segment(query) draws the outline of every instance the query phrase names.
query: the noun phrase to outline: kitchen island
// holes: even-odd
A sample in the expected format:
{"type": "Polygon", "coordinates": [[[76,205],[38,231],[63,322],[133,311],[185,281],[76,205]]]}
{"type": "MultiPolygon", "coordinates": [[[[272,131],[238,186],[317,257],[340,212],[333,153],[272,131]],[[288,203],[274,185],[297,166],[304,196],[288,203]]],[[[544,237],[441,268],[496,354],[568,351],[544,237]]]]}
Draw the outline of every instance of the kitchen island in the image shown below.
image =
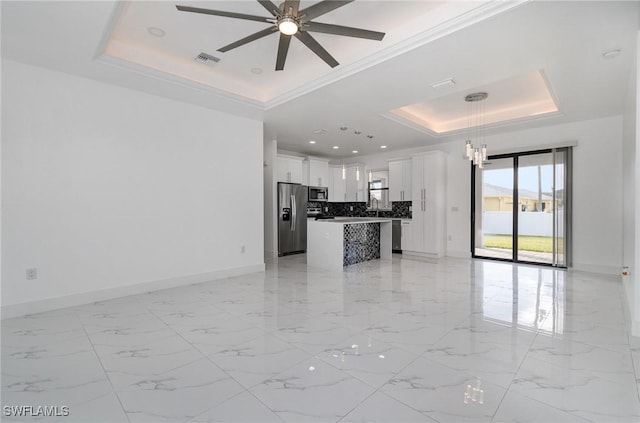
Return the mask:
{"type": "Polygon", "coordinates": [[[392,259],[392,218],[362,218],[340,217],[333,219],[316,220],[310,219],[307,223],[307,265],[332,269],[341,269],[345,266],[376,259],[392,259]]]}

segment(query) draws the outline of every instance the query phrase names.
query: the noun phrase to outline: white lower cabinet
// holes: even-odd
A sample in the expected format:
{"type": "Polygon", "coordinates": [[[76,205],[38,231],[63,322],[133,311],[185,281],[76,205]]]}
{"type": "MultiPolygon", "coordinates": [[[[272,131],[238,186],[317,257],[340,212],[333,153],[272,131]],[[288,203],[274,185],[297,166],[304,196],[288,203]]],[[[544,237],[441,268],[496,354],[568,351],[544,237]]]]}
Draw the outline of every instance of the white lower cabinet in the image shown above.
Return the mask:
{"type": "Polygon", "coordinates": [[[404,220],[401,223],[401,247],[403,251],[409,250],[413,250],[413,228],[412,221],[404,220]]]}

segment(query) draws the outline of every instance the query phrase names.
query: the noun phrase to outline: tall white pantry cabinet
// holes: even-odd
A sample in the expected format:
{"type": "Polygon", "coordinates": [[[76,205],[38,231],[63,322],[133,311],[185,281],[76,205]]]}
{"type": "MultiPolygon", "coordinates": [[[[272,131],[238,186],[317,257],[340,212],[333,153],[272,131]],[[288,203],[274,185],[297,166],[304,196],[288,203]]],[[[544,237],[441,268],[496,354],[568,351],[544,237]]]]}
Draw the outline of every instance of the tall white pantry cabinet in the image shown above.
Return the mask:
{"type": "Polygon", "coordinates": [[[440,258],[446,254],[446,154],[440,151],[432,151],[413,155],[411,160],[412,180],[412,238],[410,248],[406,253],[415,255],[440,258]]]}

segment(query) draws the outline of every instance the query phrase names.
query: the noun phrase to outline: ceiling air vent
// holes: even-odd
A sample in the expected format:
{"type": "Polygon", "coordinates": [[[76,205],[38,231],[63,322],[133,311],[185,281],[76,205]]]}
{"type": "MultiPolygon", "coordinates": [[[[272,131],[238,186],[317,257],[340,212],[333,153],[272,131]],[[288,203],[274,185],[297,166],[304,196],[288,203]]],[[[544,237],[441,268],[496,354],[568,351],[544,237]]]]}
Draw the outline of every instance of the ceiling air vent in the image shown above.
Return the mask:
{"type": "Polygon", "coordinates": [[[220,61],[220,58],[201,52],[194,60],[197,62],[205,64],[210,64],[212,65],[220,61]]]}

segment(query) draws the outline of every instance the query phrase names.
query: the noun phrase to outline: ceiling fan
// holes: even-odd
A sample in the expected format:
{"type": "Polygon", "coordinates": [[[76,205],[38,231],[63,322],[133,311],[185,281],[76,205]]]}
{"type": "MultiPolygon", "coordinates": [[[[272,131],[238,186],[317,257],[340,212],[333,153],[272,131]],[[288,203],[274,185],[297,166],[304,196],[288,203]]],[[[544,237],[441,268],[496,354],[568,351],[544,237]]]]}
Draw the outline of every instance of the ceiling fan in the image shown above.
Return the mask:
{"type": "Polygon", "coordinates": [[[335,67],[339,64],[308,32],[315,32],[360,38],[381,41],[386,33],[350,27],[316,22],[312,20],[331,11],[350,3],[355,0],[340,1],[334,0],[324,0],[299,11],[299,0],[287,0],[279,7],[269,0],[256,0],[274,17],[267,17],[177,5],[176,8],[180,11],[220,16],[261,22],[273,24],[272,26],[227,45],[218,49],[219,52],[225,52],[279,31],[280,35],[275,71],[283,71],[292,35],[299,40],[330,66],[335,67]]]}

